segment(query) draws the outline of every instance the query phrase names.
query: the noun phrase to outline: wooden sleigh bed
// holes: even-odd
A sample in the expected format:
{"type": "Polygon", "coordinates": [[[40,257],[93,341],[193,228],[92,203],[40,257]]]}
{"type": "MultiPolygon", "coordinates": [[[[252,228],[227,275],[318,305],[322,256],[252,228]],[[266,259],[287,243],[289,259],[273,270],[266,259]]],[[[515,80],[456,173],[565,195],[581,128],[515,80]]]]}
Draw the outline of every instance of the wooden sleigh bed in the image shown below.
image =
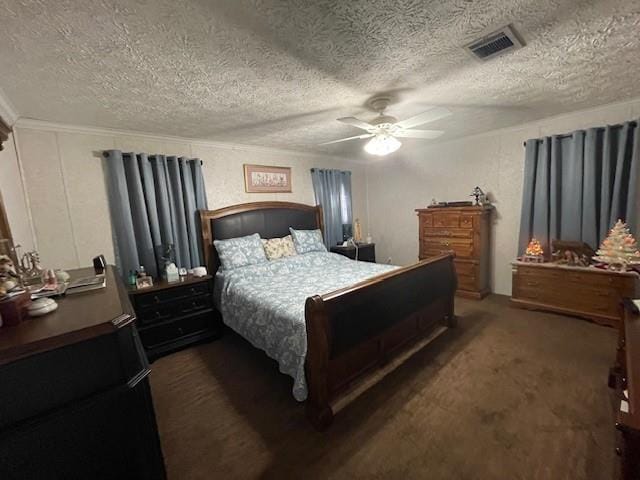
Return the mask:
{"type": "MultiPolygon", "coordinates": [[[[454,295],[456,288],[456,277],[452,256],[445,255],[400,268],[340,290],[307,298],[305,308],[307,347],[305,370],[308,392],[306,410],[309,421],[319,430],[327,429],[333,419],[334,413],[378,379],[449,327],[455,326],[454,295]]],[[[211,211],[204,210],[200,213],[205,260],[210,272],[215,273],[220,265],[213,241],[259,233],[263,239],[289,235],[289,226],[298,229],[314,229],[323,227],[321,207],[285,202],[257,202],[237,205],[211,211]]]]}

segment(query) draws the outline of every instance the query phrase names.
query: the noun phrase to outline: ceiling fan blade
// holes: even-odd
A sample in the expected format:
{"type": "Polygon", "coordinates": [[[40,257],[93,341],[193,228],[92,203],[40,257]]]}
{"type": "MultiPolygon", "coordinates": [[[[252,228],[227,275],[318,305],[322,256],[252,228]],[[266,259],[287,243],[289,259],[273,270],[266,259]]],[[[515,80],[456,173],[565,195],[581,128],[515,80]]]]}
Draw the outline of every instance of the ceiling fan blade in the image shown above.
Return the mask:
{"type": "Polygon", "coordinates": [[[338,118],[337,120],[343,123],[357,127],[368,131],[373,129],[376,127],[364,121],[358,119],[354,117],[344,117],[342,118],[338,118]]]}
{"type": "Polygon", "coordinates": [[[451,112],[447,109],[443,107],[434,107],[427,111],[417,115],[398,122],[394,125],[404,129],[409,129],[413,127],[437,120],[451,115],[451,112]]]}
{"type": "Polygon", "coordinates": [[[337,140],[326,142],[319,144],[320,145],[326,145],[347,141],[357,139],[362,139],[372,137],[376,134],[366,134],[355,136],[345,138],[337,140]]]}
{"type": "Polygon", "coordinates": [[[444,134],[444,131],[436,130],[422,130],[404,129],[396,132],[392,135],[399,137],[413,138],[434,139],[439,137],[444,134]]]}

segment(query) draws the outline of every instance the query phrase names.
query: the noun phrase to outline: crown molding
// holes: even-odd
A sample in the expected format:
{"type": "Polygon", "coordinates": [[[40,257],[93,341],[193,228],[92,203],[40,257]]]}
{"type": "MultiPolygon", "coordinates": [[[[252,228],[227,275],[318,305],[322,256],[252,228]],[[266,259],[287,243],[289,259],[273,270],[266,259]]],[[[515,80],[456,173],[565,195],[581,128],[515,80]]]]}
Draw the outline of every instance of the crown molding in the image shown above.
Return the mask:
{"type": "Polygon", "coordinates": [[[131,136],[160,141],[181,143],[230,150],[260,153],[294,155],[310,158],[314,158],[341,162],[362,163],[357,160],[345,158],[333,155],[328,155],[305,151],[301,150],[233,143],[204,139],[155,134],[146,132],[67,124],[20,117],[14,126],[20,129],[42,130],[66,133],[76,133],[105,136],[131,136]]]}
{"type": "Polygon", "coordinates": [[[0,115],[9,128],[10,127],[15,124],[19,117],[13,105],[8,99],[6,95],[0,87],[0,115]]]}

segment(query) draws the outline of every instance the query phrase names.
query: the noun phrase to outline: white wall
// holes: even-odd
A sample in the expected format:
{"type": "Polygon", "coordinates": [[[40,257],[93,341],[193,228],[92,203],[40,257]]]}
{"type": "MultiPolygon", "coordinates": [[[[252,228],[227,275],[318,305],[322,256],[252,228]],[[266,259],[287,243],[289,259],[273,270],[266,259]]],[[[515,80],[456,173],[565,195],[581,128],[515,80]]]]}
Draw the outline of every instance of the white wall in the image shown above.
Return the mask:
{"type": "Polygon", "coordinates": [[[640,117],[640,98],[630,102],[609,105],[543,120],[508,129],[504,129],[445,143],[415,149],[401,148],[397,155],[376,161],[367,167],[367,183],[369,203],[370,229],[376,243],[377,261],[386,261],[389,256],[394,264],[407,264],[416,261],[418,254],[418,229],[415,209],[427,206],[433,197],[440,201],[468,200],[472,190],[477,184],[494,199],[497,212],[493,222],[492,268],[492,286],[496,293],[511,295],[511,273],[510,262],[515,258],[519,228],[523,175],[524,153],[523,142],[528,139],[590,127],[616,123],[640,117]]]}
{"type": "Polygon", "coordinates": [[[12,135],[10,135],[7,141],[3,142],[4,150],[0,151],[0,194],[3,200],[9,223],[12,233],[14,244],[23,246],[23,251],[28,251],[33,249],[33,240],[28,209],[24,192],[21,174],[12,135]]]}
{"type": "Polygon", "coordinates": [[[101,151],[107,149],[196,157],[202,159],[209,207],[213,209],[242,202],[276,200],[315,204],[310,174],[311,167],[339,168],[352,170],[354,216],[364,220],[366,216],[366,189],[364,167],[357,164],[327,157],[254,147],[221,145],[213,143],[84,128],[26,122],[19,122],[17,129],[18,153],[24,173],[27,196],[31,207],[36,242],[44,267],[74,268],[89,265],[92,258],[102,252],[113,263],[114,253],[101,151]],[[243,163],[285,166],[292,166],[292,193],[274,194],[247,194],[244,190],[243,163]]]}

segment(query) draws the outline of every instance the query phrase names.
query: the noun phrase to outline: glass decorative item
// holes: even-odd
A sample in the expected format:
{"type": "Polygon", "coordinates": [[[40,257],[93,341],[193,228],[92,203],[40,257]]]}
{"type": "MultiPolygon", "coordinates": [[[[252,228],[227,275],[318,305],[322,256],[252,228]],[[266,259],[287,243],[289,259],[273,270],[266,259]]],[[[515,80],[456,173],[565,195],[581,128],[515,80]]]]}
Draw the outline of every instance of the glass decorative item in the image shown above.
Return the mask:
{"type": "Polygon", "coordinates": [[[616,271],[626,271],[630,265],[640,265],[640,254],[636,240],[630,232],[626,224],[620,218],[616,223],[602,243],[596,254],[593,258],[596,262],[607,265],[608,269],[616,271]]]}
{"type": "Polygon", "coordinates": [[[544,252],[542,247],[540,243],[536,238],[532,238],[528,245],[526,249],[525,254],[522,258],[522,261],[536,263],[544,263],[544,252]]]}

